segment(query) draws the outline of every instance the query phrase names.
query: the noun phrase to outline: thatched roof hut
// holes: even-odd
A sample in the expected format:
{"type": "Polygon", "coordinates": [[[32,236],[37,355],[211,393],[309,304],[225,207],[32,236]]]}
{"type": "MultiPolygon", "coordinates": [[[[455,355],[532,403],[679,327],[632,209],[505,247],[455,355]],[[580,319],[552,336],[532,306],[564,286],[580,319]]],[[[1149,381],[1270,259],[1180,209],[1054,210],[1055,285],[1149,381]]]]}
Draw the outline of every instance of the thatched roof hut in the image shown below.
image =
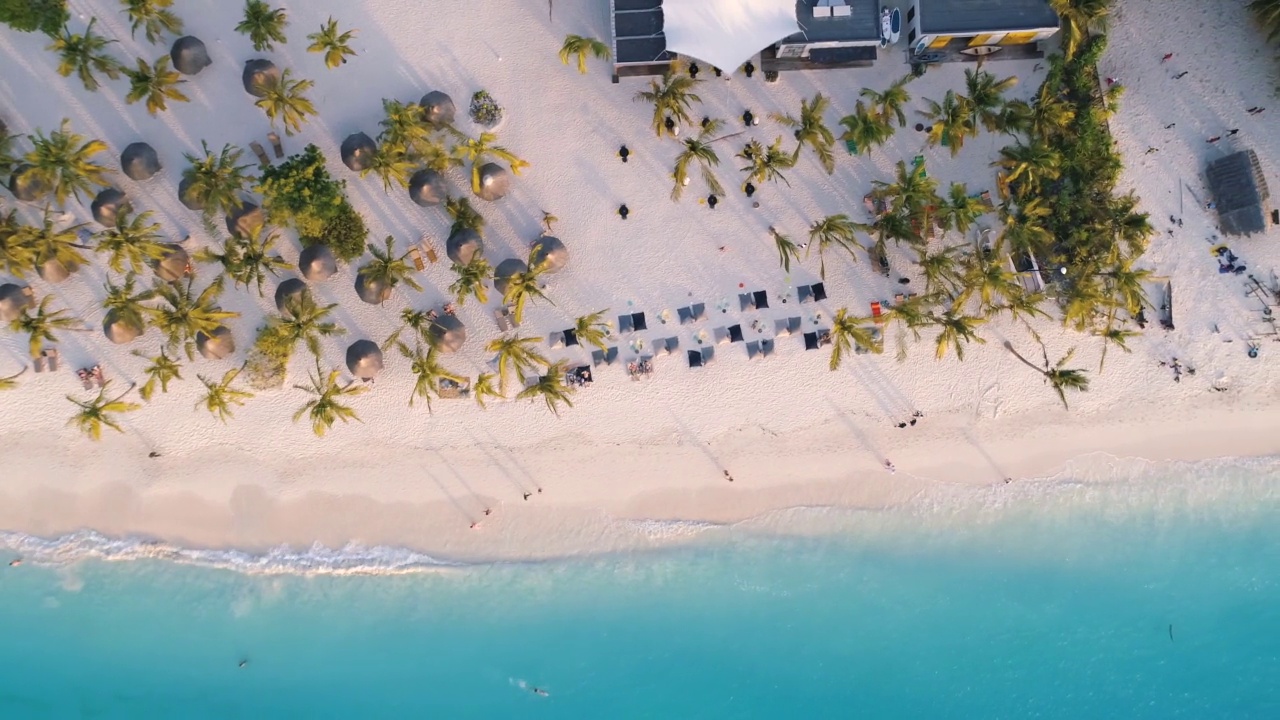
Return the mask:
{"type": "Polygon", "coordinates": [[[129,343],[142,335],[144,331],[143,327],[136,323],[130,322],[121,318],[117,310],[112,310],[107,312],[103,322],[103,332],[112,343],[120,345],[129,343]]]}
{"type": "Polygon", "coordinates": [[[9,283],[0,285],[0,321],[8,323],[20,317],[25,309],[35,306],[33,291],[30,287],[9,283]]]}
{"type": "Polygon", "coordinates": [[[194,181],[192,178],[183,178],[179,183],[177,192],[180,202],[189,209],[195,211],[203,211],[205,208],[205,202],[196,192],[193,187],[194,181]]]}
{"type": "Polygon", "coordinates": [[[516,258],[512,258],[502,261],[496,268],[494,274],[494,286],[496,291],[501,295],[505,296],[510,278],[518,274],[526,272],[529,269],[525,262],[516,258]]]}
{"type": "Polygon", "coordinates": [[[274,297],[277,310],[283,315],[290,316],[289,309],[290,301],[296,298],[300,299],[309,293],[308,287],[304,281],[298,278],[290,278],[281,282],[277,287],[274,297]]]}
{"type": "Polygon", "coordinates": [[[458,351],[466,341],[467,335],[465,326],[455,315],[443,314],[433,320],[429,328],[430,345],[441,353],[449,354],[458,351]]]}
{"type": "Polygon", "coordinates": [[[428,169],[423,169],[416,172],[410,177],[408,191],[411,199],[420,206],[435,206],[443,204],[448,196],[445,178],[441,173],[428,169]]]}
{"type": "Polygon", "coordinates": [[[26,202],[34,202],[40,200],[51,192],[52,188],[43,178],[39,176],[34,167],[25,163],[17,166],[12,172],[9,179],[8,187],[10,191],[18,200],[26,202]]]}
{"type": "Polygon", "coordinates": [[[79,265],[73,261],[65,263],[55,258],[49,258],[36,267],[37,273],[44,281],[56,284],[63,282],[79,269],[79,265]]]}
{"type": "Polygon", "coordinates": [[[144,142],[134,142],[127,146],[122,153],[120,161],[123,173],[128,177],[136,181],[144,181],[152,177],[162,169],[162,165],[155,150],[148,144],[144,142]]]}
{"type": "Polygon", "coordinates": [[[474,230],[463,228],[451,234],[446,242],[446,254],[451,261],[463,265],[468,264],[478,254],[483,252],[484,246],[480,234],[474,230]]]}
{"type": "Polygon", "coordinates": [[[380,279],[370,277],[363,272],[358,272],[355,281],[355,289],[359,297],[365,302],[371,304],[381,304],[390,299],[393,289],[391,285],[380,279]]]}
{"type": "Polygon", "coordinates": [[[371,167],[373,159],[377,151],[377,146],[374,140],[362,132],[357,132],[348,136],[340,146],[340,153],[342,161],[350,170],[358,172],[363,171],[371,167]]]}
{"type": "Polygon", "coordinates": [[[306,247],[300,252],[298,264],[299,271],[307,281],[314,282],[325,280],[337,273],[337,261],[331,249],[327,245],[315,244],[306,247]]]}
{"type": "Polygon", "coordinates": [[[168,243],[164,245],[166,251],[164,256],[151,264],[157,278],[164,282],[177,282],[186,276],[190,261],[189,255],[184,248],[176,244],[168,243]]]}
{"type": "Polygon", "coordinates": [[[569,254],[564,244],[557,238],[544,235],[535,241],[531,249],[531,261],[533,268],[543,272],[553,274],[558,272],[566,266],[569,260],[569,254]]]}
{"type": "Polygon", "coordinates": [[[190,36],[185,36],[178,39],[173,43],[170,54],[173,66],[177,71],[185,75],[195,75],[212,63],[204,43],[196,37],[190,36]]]}
{"type": "Polygon", "coordinates": [[[264,211],[254,203],[247,201],[242,201],[240,205],[227,213],[226,224],[228,232],[233,235],[251,238],[255,237],[265,224],[266,220],[264,211]]]}
{"type": "Polygon", "coordinates": [[[125,193],[116,188],[108,187],[99,192],[91,204],[91,212],[96,222],[104,226],[110,227],[115,225],[117,215],[130,213],[132,209],[125,193]]]}
{"type": "Polygon", "coordinates": [[[368,339],[362,339],[351,344],[348,348],[346,354],[346,363],[349,370],[356,378],[367,381],[375,378],[383,369],[383,354],[378,345],[368,339]]]}
{"type": "Polygon", "coordinates": [[[437,126],[454,123],[456,114],[456,105],[450,96],[440,91],[431,91],[424,95],[420,102],[426,122],[437,126]]]}
{"type": "Polygon", "coordinates": [[[246,92],[255,97],[264,97],[265,93],[263,89],[268,84],[278,82],[281,77],[281,73],[274,63],[265,59],[255,59],[246,62],[242,75],[242,83],[246,92]]]}
{"type": "Polygon", "coordinates": [[[211,334],[197,333],[196,340],[197,349],[204,358],[214,360],[219,360],[227,358],[235,352],[236,346],[230,330],[225,326],[219,326],[211,334]]]}
{"type": "Polygon", "coordinates": [[[480,167],[480,189],[477,194],[482,200],[495,201],[502,198],[510,191],[510,171],[495,163],[486,163],[480,167]]]}

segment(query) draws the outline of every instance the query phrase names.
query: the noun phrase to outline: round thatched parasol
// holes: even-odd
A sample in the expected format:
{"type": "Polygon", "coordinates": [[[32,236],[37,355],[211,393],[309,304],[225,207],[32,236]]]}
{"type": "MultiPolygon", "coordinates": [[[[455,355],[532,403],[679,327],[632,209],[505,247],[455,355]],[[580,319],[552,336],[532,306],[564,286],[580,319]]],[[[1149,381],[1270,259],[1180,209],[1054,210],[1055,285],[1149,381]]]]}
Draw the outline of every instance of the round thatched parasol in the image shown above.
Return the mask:
{"type": "Polygon", "coordinates": [[[204,358],[214,360],[219,360],[227,358],[235,352],[236,346],[230,330],[225,326],[220,326],[207,336],[204,332],[197,333],[196,340],[197,349],[204,358]]]}
{"type": "Polygon", "coordinates": [[[420,104],[423,110],[424,119],[430,124],[439,126],[453,123],[456,115],[456,107],[451,97],[442,91],[431,91],[422,97],[420,104]]]}
{"type": "Polygon", "coordinates": [[[444,177],[438,172],[428,169],[423,169],[414,173],[410,178],[408,190],[411,199],[420,206],[435,206],[444,203],[447,198],[447,187],[444,177]]]}
{"type": "Polygon", "coordinates": [[[512,258],[502,261],[496,268],[494,274],[494,286],[496,291],[501,295],[505,296],[510,278],[516,275],[527,271],[528,267],[524,262],[516,258],[512,258]]]}
{"type": "Polygon", "coordinates": [[[114,226],[117,214],[127,214],[133,210],[125,193],[118,189],[109,187],[98,193],[91,205],[91,211],[95,221],[104,226],[114,226]]]}
{"type": "Polygon", "coordinates": [[[463,228],[450,235],[446,242],[446,253],[450,260],[461,265],[466,265],[478,254],[483,252],[483,242],[480,235],[476,231],[463,228]]]}
{"type": "Polygon", "coordinates": [[[540,271],[553,274],[558,272],[566,266],[569,260],[569,254],[564,244],[557,238],[550,236],[543,236],[535,241],[531,249],[531,262],[534,268],[540,271]]]}
{"type": "Polygon", "coordinates": [[[106,314],[103,323],[103,331],[107,338],[116,345],[126,344],[141,336],[144,332],[144,328],[136,324],[120,318],[118,312],[113,309],[106,314]]]}
{"type": "Polygon", "coordinates": [[[433,320],[429,328],[430,345],[440,352],[447,354],[457,352],[463,345],[467,337],[465,326],[458,318],[449,314],[444,314],[433,320]]]}
{"type": "Polygon", "coordinates": [[[507,169],[495,163],[486,163],[480,167],[480,189],[477,195],[482,199],[488,201],[495,201],[502,198],[510,191],[510,174],[507,169]]]}
{"type": "Polygon", "coordinates": [[[191,188],[194,182],[194,178],[183,178],[178,185],[178,196],[182,204],[189,209],[195,211],[202,211],[205,207],[205,201],[191,188]]]}
{"type": "Polygon", "coordinates": [[[226,224],[228,232],[233,235],[251,238],[255,237],[265,224],[265,214],[260,207],[250,201],[242,201],[239,206],[229,211],[226,218],[226,224]]]}
{"type": "Polygon", "coordinates": [[[190,262],[189,254],[178,244],[163,244],[166,251],[162,258],[152,263],[152,267],[156,277],[165,282],[173,283],[178,281],[186,276],[190,262]]]}
{"type": "Polygon", "coordinates": [[[74,262],[65,263],[55,258],[50,258],[36,267],[37,273],[43,280],[52,283],[60,283],[69,278],[71,274],[75,272],[79,269],[79,265],[74,262]]]}
{"type": "Polygon", "coordinates": [[[341,145],[340,150],[342,161],[350,170],[358,172],[368,169],[371,165],[373,158],[377,151],[377,146],[374,140],[361,131],[348,136],[341,145]]]}
{"type": "Polygon", "coordinates": [[[302,280],[297,278],[289,278],[280,283],[277,288],[275,294],[275,302],[277,309],[282,315],[292,316],[288,309],[291,299],[296,298],[300,299],[309,293],[306,283],[302,280]]]}
{"type": "Polygon", "coordinates": [[[356,277],[355,288],[358,295],[364,302],[371,304],[381,304],[390,298],[393,290],[391,285],[380,279],[371,278],[362,272],[358,272],[356,277]]]}
{"type": "Polygon", "coordinates": [[[121,155],[121,168],[126,176],[136,181],[144,181],[152,177],[162,169],[157,153],[150,145],[144,142],[136,142],[127,146],[121,155]]]}
{"type": "Polygon", "coordinates": [[[366,339],[357,341],[349,346],[346,355],[346,363],[349,370],[355,377],[361,380],[370,380],[376,377],[384,367],[382,351],[376,344],[366,339]]]}
{"type": "Polygon", "coordinates": [[[255,59],[246,62],[242,76],[242,81],[245,91],[254,96],[260,98],[266,96],[263,87],[270,83],[279,82],[281,75],[279,69],[271,61],[264,59],[255,59]]]}
{"type": "Polygon", "coordinates": [[[8,323],[20,317],[24,310],[34,306],[34,295],[31,288],[11,283],[0,285],[0,321],[8,323]]]}
{"type": "Polygon", "coordinates": [[[299,271],[307,281],[315,282],[325,280],[337,273],[337,264],[336,259],[331,250],[325,245],[316,244],[304,248],[300,253],[298,263],[299,271]]]}
{"type": "Polygon", "coordinates": [[[196,75],[203,69],[212,64],[204,44],[201,40],[192,36],[184,36],[176,40],[171,49],[170,56],[174,68],[179,72],[186,75],[196,75]]]}
{"type": "Polygon", "coordinates": [[[52,188],[43,178],[39,176],[34,167],[28,164],[22,164],[13,170],[9,179],[8,187],[11,193],[20,201],[31,202],[37,201],[49,194],[52,188]]]}

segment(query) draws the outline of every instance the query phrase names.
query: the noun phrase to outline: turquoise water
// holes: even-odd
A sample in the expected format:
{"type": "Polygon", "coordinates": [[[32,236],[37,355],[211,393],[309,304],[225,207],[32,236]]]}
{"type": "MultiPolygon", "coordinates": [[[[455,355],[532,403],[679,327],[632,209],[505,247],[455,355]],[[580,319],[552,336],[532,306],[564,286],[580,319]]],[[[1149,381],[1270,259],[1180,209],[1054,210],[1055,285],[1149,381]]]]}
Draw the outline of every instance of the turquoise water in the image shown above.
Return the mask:
{"type": "Polygon", "coordinates": [[[1276,473],[1218,466],[1208,493],[1191,476],[1169,482],[1167,491],[1149,477],[1139,498],[1124,485],[1065,490],[1049,500],[972,501],[972,507],[869,513],[798,511],[782,521],[714,531],[685,547],[624,556],[383,576],[259,574],[164,561],[28,563],[1,571],[0,718],[1280,718],[1280,503],[1271,489],[1276,473]],[[823,530],[816,538],[777,534],[786,523],[823,530]]]}

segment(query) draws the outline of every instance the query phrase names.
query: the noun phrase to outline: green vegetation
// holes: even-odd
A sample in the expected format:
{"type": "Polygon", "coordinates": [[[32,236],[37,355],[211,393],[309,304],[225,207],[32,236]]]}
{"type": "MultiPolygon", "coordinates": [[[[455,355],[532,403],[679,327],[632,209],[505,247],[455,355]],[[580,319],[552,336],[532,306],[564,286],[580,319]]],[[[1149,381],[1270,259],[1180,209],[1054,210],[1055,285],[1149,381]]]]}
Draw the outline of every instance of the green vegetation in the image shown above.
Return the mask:
{"type": "Polygon", "coordinates": [[[92,400],[84,401],[78,400],[71,396],[67,396],[68,400],[77,406],[77,413],[69,420],[68,425],[75,427],[83,432],[94,441],[100,440],[103,427],[123,433],[118,421],[114,416],[125,413],[135,411],[141,408],[139,404],[123,401],[124,397],[133,390],[133,384],[116,398],[108,399],[106,393],[111,381],[107,381],[92,400]]]}
{"type": "Polygon", "coordinates": [[[546,368],[545,374],[538,377],[537,381],[531,384],[516,395],[518,399],[535,399],[541,397],[550,411],[558,417],[559,405],[573,406],[571,396],[577,389],[564,383],[564,376],[567,370],[567,361],[562,360],[546,368]]]}
{"type": "Polygon", "coordinates": [[[403,356],[411,362],[410,369],[415,377],[415,385],[408,404],[412,407],[417,398],[424,399],[431,413],[431,395],[440,396],[440,381],[446,380],[459,384],[465,384],[466,378],[448,370],[440,364],[438,358],[439,352],[434,348],[429,348],[424,352],[422,346],[418,345],[411,351],[402,343],[400,350],[403,356]]]}
{"type": "Polygon", "coordinates": [[[164,302],[163,306],[151,309],[153,323],[166,338],[166,349],[170,351],[183,347],[189,360],[194,359],[195,341],[197,334],[211,335],[216,330],[223,326],[225,320],[239,317],[239,313],[222,310],[216,302],[223,289],[223,281],[221,275],[196,296],[193,291],[193,280],[188,280],[184,288],[176,284],[156,282],[155,287],[156,296],[164,302]]]}
{"type": "Polygon", "coordinates": [[[524,312],[527,302],[534,297],[551,302],[542,291],[540,278],[544,270],[539,267],[535,267],[530,263],[526,263],[527,269],[508,278],[503,300],[504,304],[512,307],[512,313],[514,321],[518,326],[523,320],[524,312]]]}
{"type": "Polygon", "coordinates": [[[345,334],[344,330],[328,319],[337,305],[333,304],[321,306],[316,303],[309,289],[287,300],[283,313],[269,315],[266,325],[260,328],[246,365],[250,379],[250,385],[256,389],[279,387],[283,384],[287,366],[298,343],[302,341],[318,362],[321,355],[320,341],[324,338],[345,334]]]}
{"type": "Polygon", "coordinates": [[[493,269],[487,260],[481,254],[477,252],[466,265],[456,263],[452,264],[452,269],[457,275],[456,280],[450,286],[448,291],[454,295],[455,301],[462,306],[468,296],[474,296],[479,303],[487,303],[488,296],[485,283],[493,278],[493,269]]]}
{"type": "Polygon", "coordinates": [[[293,155],[280,164],[265,168],[257,186],[263,198],[263,207],[273,224],[294,227],[303,236],[320,236],[327,224],[336,218],[346,200],[343,181],[333,179],[325,167],[325,157],[315,145],[309,143],[302,153],[293,155]]]}
{"type": "Polygon", "coordinates": [[[112,79],[118,78],[122,67],[118,60],[106,52],[107,45],[117,42],[92,33],[96,18],[91,18],[83,34],[76,34],[65,28],[60,35],[53,36],[53,42],[46,48],[58,54],[60,59],[57,70],[62,77],[69,77],[74,73],[82,82],[85,89],[93,92],[101,86],[95,73],[101,73],[112,79]]]}
{"type": "Polygon", "coordinates": [[[313,87],[314,82],[306,79],[293,80],[291,69],[286,68],[279,77],[271,76],[258,88],[263,95],[254,103],[263,110],[273,125],[279,120],[283,125],[287,135],[292,135],[299,130],[308,117],[317,114],[315,107],[304,93],[313,87]]]}
{"type": "Polygon", "coordinates": [[[672,201],[679,201],[690,179],[688,173],[690,164],[696,162],[700,169],[703,180],[712,194],[723,195],[724,189],[713,171],[721,162],[711,143],[715,141],[713,136],[721,130],[721,120],[712,120],[704,125],[696,136],[682,139],[683,150],[677,155],[672,176],[674,183],[671,195],[672,201]]]}
{"type": "Polygon", "coordinates": [[[202,375],[196,376],[205,385],[205,393],[195,404],[196,408],[203,407],[225,424],[228,419],[233,417],[232,406],[242,406],[246,400],[250,399],[254,396],[252,392],[232,387],[233,383],[241,372],[242,368],[234,368],[225,372],[220,380],[212,380],[202,375]]]}
{"type": "Polygon", "coordinates": [[[0,391],[9,390],[16,388],[17,384],[16,380],[26,372],[28,368],[25,365],[20,371],[12,375],[4,377],[0,377],[0,391]]]}
{"type": "Polygon", "coordinates": [[[797,145],[792,157],[798,158],[801,150],[807,145],[813,150],[824,170],[829,174],[834,173],[835,159],[833,149],[835,142],[835,137],[824,121],[824,116],[830,107],[830,100],[818,92],[811,100],[802,100],[800,118],[785,114],[772,113],[771,118],[792,129],[797,145]]]}
{"type": "Polygon", "coordinates": [[[243,21],[238,24],[235,29],[239,33],[247,35],[253,44],[254,50],[261,52],[273,50],[275,41],[284,44],[288,41],[283,33],[287,23],[287,13],[282,9],[273,9],[263,0],[246,0],[243,21]]]}
{"type": "Polygon", "coordinates": [[[238,207],[240,203],[240,194],[252,178],[244,172],[250,166],[237,164],[243,152],[231,144],[226,144],[216,157],[209,149],[207,142],[202,141],[203,157],[183,154],[190,165],[182,174],[183,181],[189,183],[188,194],[202,206],[207,216],[238,207]]]}
{"type": "Polygon", "coordinates": [[[472,191],[478,195],[481,189],[480,182],[480,168],[492,156],[502,160],[508,163],[513,174],[519,175],[522,169],[528,167],[528,163],[515,155],[505,148],[495,144],[498,138],[494,133],[482,132],[478,138],[467,138],[456,146],[454,150],[456,157],[471,163],[472,191]]]}
{"type": "Polygon", "coordinates": [[[792,169],[798,160],[791,154],[782,150],[782,138],[778,137],[767,148],[757,140],[753,139],[747,143],[743,151],[736,156],[751,163],[741,170],[747,172],[749,181],[760,182],[782,180],[785,184],[790,185],[782,171],[792,169]]]}
{"type": "Polygon", "coordinates": [[[587,71],[587,60],[589,56],[608,61],[612,56],[609,46],[596,39],[571,34],[567,35],[559,52],[559,56],[563,65],[568,65],[571,59],[575,58],[579,73],[584,75],[587,71]]]}
{"type": "Polygon", "coordinates": [[[1031,362],[1015,350],[1011,343],[1006,341],[1003,346],[1024,364],[1043,376],[1046,383],[1054,389],[1065,409],[1069,409],[1065,391],[1069,389],[1081,392],[1087,392],[1089,388],[1089,380],[1083,369],[1065,367],[1074,355],[1075,349],[1071,349],[1060,359],[1055,363],[1051,365],[1046,350],[1041,346],[1044,359],[1043,369],[1031,362]]]}
{"type": "Polygon", "coordinates": [[[575,322],[574,332],[580,344],[584,346],[591,345],[603,351],[607,349],[606,341],[610,331],[608,325],[604,319],[604,315],[609,309],[605,309],[587,315],[578,317],[575,322]]]}
{"type": "Polygon", "coordinates": [[[832,349],[829,367],[831,371],[837,370],[844,359],[855,347],[863,351],[879,354],[883,352],[883,342],[878,331],[873,324],[873,318],[851,316],[845,308],[840,308],[835,313],[831,330],[832,349]]]}
{"type": "MultiPolygon", "coordinates": [[[[143,400],[149,402],[153,396],[158,384],[162,393],[167,393],[169,384],[172,380],[182,380],[181,374],[181,366],[175,358],[168,356],[163,346],[158,355],[149,358],[150,364],[143,370],[148,378],[140,389],[140,395],[143,400]]],[[[137,351],[133,351],[135,356],[146,358],[146,356],[137,351]]]]}
{"type": "Polygon", "coordinates": [[[154,116],[157,112],[167,110],[167,101],[189,102],[189,98],[182,93],[176,86],[185,82],[177,72],[169,67],[170,58],[166,55],[157,59],[154,65],[149,65],[141,58],[137,59],[137,70],[123,69],[130,82],[130,89],[125,102],[132,104],[145,98],[148,112],[154,116]]]}
{"type": "Polygon", "coordinates": [[[693,102],[701,102],[701,98],[692,91],[699,81],[686,75],[669,72],[663,76],[662,81],[650,80],[650,90],[637,92],[633,99],[637,102],[651,103],[654,108],[652,126],[658,138],[668,134],[674,137],[678,132],[678,126],[682,123],[687,125],[693,122],[690,115],[693,102]],[[675,130],[667,130],[666,123],[669,117],[675,124],[675,130]]]}
{"type": "Polygon", "coordinates": [[[161,39],[163,34],[181,35],[183,31],[183,21],[170,10],[173,0],[121,0],[125,13],[131,22],[131,36],[135,36],[139,28],[143,29],[147,42],[154,44],[161,39]]]}
{"type": "Polygon", "coordinates": [[[340,420],[344,423],[354,420],[360,422],[358,415],[353,409],[343,403],[343,399],[361,394],[368,390],[367,386],[356,386],[354,380],[345,384],[339,384],[340,370],[335,369],[326,375],[323,374],[317,360],[316,375],[309,375],[310,385],[295,385],[295,387],[313,396],[307,403],[294,414],[293,419],[295,423],[306,415],[311,420],[313,432],[319,437],[323,437],[336,421],[340,420]]]}
{"type": "Polygon", "coordinates": [[[291,266],[278,255],[272,252],[277,238],[273,232],[264,236],[260,232],[258,239],[248,236],[237,235],[225,241],[221,254],[210,247],[203,248],[195,255],[198,261],[220,264],[226,275],[232,278],[237,287],[255,285],[260,297],[264,296],[264,283],[267,275],[278,277],[278,270],[288,270],[291,266]]]}
{"type": "Polygon", "coordinates": [[[59,204],[64,203],[71,195],[79,199],[81,192],[92,193],[97,188],[107,186],[108,169],[94,161],[94,157],[107,150],[107,144],[100,140],[89,140],[70,131],[70,120],[64,119],[59,129],[50,133],[48,138],[38,129],[35,136],[28,136],[34,148],[24,157],[24,161],[32,166],[31,175],[40,183],[50,188],[59,204]]]}
{"type": "Polygon", "coordinates": [[[546,367],[550,365],[549,361],[535,349],[540,340],[536,337],[522,337],[517,334],[494,339],[487,344],[486,351],[496,353],[500,395],[506,396],[508,379],[511,375],[522,377],[529,373],[536,371],[539,366],[546,367]]]}
{"type": "Polygon", "coordinates": [[[307,39],[312,43],[306,50],[312,53],[323,53],[326,66],[331,69],[336,68],[345,63],[348,56],[355,56],[356,52],[349,45],[355,34],[355,30],[340,33],[336,22],[331,16],[318,32],[308,35],[307,39]]]}
{"type": "Polygon", "coordinates": [[[10,331],[29,334],[29,349],[31,358],[39,356],[44,347],[44,342],[57,343],[55,331],[70,330],[84,330],[83,323],[78,319],[69,315],[66,309],[50,311],[49,306],[53,299],[53,295],[46,295],[38,306],[34,314],[28,309],[24,309],[21,315],[10,323],[10,331]]]}
{"type": "Polygon", "coordinates": [[[70,18],[66,5],[66,0],[0,0],[0,22],[22,32],[39,32],[52,36],[59,32],[70,18]]]}

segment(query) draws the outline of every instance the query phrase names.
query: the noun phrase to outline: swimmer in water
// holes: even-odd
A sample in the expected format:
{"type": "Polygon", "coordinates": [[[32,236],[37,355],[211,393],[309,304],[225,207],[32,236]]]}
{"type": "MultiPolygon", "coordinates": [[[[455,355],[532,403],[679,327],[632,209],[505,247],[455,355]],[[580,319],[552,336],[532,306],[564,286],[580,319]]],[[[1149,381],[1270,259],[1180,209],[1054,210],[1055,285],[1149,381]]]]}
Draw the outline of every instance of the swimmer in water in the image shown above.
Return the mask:
{"type": "Polygon", "coordinates": [[[248,659],[243,659],[239,662],[238,667],[242,669],[246,667],[248,663],[248,659]]]}
{"type": "Polygon", "coordinates": [[[540,696],[545,697],[549,697],[549,693],[541,688],[533,687],[532,692],[540,696]]]}
{"type": "Polygon", "coordinates": [[[22,558],[15,558],[8,563],[9,567],[19,567],[22,563],[22,558]]]}

